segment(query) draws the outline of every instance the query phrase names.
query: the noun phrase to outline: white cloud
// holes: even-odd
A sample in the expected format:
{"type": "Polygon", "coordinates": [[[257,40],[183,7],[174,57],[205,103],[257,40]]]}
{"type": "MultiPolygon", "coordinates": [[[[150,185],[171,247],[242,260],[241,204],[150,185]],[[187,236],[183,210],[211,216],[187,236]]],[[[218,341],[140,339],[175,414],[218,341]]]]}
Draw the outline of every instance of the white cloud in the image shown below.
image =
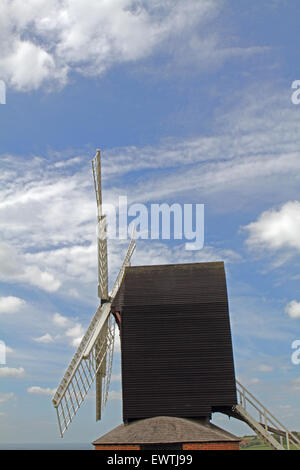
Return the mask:
{"type": "Polygon", "coordinates": [[[15,396],[13,392],[9,392],[11,393],[0,393],[0,403],[3,403],[11,399],[15,398],[15,396]]]}
{"type": "MultiPolygon", "coordinates": [[[[54,272],[56,272],[62,281],[69,279],[77,280],[85,283],[89,281],[95,280],[96,276],[97,258],[97,250],[95,242],[84,246],[76,245],[50,250],[40,251],[34,254],[30,254],[27,258],[31,263],[35,263],[40,266],[46,266],[54,272]]],[[[87,234],[87,238],[93,236],[93,234],[96,240],[96,234],[93,226],[91,229],[91,234],[87,234]]],[[[61,236],[63,232],[61,229],[61,236]]]]}
{"type": "MultiPolygon", "coordinates": [[[[181,244],[174,247],[170,247],[162,242],[158,242],[152,241],[151,243],[147,242],[139,241],[138,250],[135,252],[133,260],[135,265],[173,264],[176,259],[176,263],[199,262],[206,262],[223,261],[227,263],[232,263],[241,262],[242,260],[241,256],[237,253],[230,249],[215,248],[215,247],[207,245],[202,250],[188,252],[184,250],[184,245],[181,244]]],[[[117,251],[114,255],[116,267],[120,265],[120,255],[117,251]]]]}
{"type": "Polygon", "coordinates": [[[71,288],[67,290],[67,294],[71,297],[80,298],[80,295],[77,289],[73,288],[71,288]]]}
{"type": "Polygon", "coordinates": [[[122,400],[122,392],[120,391],[110,391],[108,397],[109,399],[114,400],[122,400]]]}
{"type": "Polygon", "coordinates": [[[71,339],[71,343],[73,347],[78,347],[81,341],[85,331],[84,327],[79,323],[75,323],[74,320],[65,317],[58,313],[53,314],[53,323],[60,328],[65,330],[64,335],[71,339]]]}
{"type": "Polygon", "coordinates": [[[300,390],[300,378],[295,378],[297,379],[293,379],[291,385],[292,391],[299,392],[300,390]]]}
{"type": "Polygon", "coordinates": [[[82,334],[82,325],[81,325],[77,323],[76,325],[71,328],[67,330],[66,335],[70,337],[76,337],[82,334]]]}
{"type": "Polygon", "coordinates": [[[70,337],[72,340],[72,345],[76,347],[78,347],[80,343],[85,332],[85,331],[82,325],[78,323],[75,324],[75,325],[70,328],[66,331],[66,336],[70,337]]]}
{"type": "Polygon", "coordinates": [[[25,371],[22,367],[18,368],[0,367],[0,377],[22,377],[25,375],[25,371]]]}
{"type": "Polygon", "coordinates": [[[255,385],[259,383],[260,383],[260,379],[255,377],[250,379],[249,378],[248,383],[251,385],[255,385]]]}
{"type": "Polygon", "coordinates": [[[36,338],[34,338],[34,341],[39,342],[37,343],[48,344],[54,342],[54,338],[48,333],[46,333],[46,334],[40,337],[36,338]]]}
{"type": "Polygon", "coordinates": [[[23,274],[20,274],[18,278],[21,282],[25,282],[38,287],[48,292],[54,292],[58,290],[61,284],[62,283],[51,274],[45,271],[41,271],[37,266],[32,265],[30,266],[26,266],[23,274]]]}
{"type": "Polygon", "coordinates": [[[59,161],[55,163],[54,162],[54,167],[57,168],[63,168],[72,166],[75,164],[82,162],[82,157],[79,156],[65,160],[59,161]]]}
{"type": "Polygon", "coordinates": [[[274,369],[275,368],[269,365],[263,364],[262,364],[258,366],[257,369],[260,372],[272,372],[274,369]]]}
{"type": "Polygon", "coordinates": [[[226,47],[217,22],[212,26],[212,22],[220,13],[224,4],[219,0],[136,0],[89,0],[88,7],[85,0],[69,0],[68,2],[60,0],[2,0],[0,8],[0,39],[2,47],[0,54],[0,75],[12,86],[19,90],[35,89],[50,81],[63,85],[68,81],[68,72],[73,71],[90,76],[99,76],[114,65],[135,62],[151,57],[158,49],[164,51],[171,61],[182,62],[203,67],[212,65],[219,66],[230,57],[244,57],[266,51],[265,47],[233,47],[229,35],[226,40],[226,47]]]}
{"type": "Polygon", "coordinates": [[[31,394],[42,395],[44,395],[53,396],[56,390],[57,389],[43,388],[42,388],[38,386],[32,386],[27,389],[27,392],[31,394]]]}
{"type": "Polygon", "coordinates": [[[279,408],[287,410],[292,408],[292,406],[287,404],[288,405],[279,405],[279,408]]]}
{"type": "Polygon", "coordinates": [[[55,313],[53,316],[53,323],[58,326],[64,328],[68,326],[70,322],[71,321],[67,318],[63,316],[58,313],[55,313]]]}
{"type": "Polygon", "coordinates": [[[263,249],[271,250],[290,249],[300,251],[300,239],[299,235],[300,231],[300,201],[289,201],[283,205],[280,209],[273,209],[266,211],[261,214],[256,222],[252,222],[244,228],[249,231],[249,237],[246,242],[249,247],[263,249]]]}
{"type": "Polygon", "coordinates": [[[4,77],[7,77],[11,86],[17,89],[26,90],[36,89],[47,79],[51,77],[65,81],[65,76],[66,68],[62,66],[61,70],[56,70],[55,62],[52,56],[41,46],[25,40],[21,40],[15,39],[11,46],[10,54],[2,57],[1,68],[4,77]]]}
{"type": "MultiPolygon", "coordinates": [[[[86,75],[100,75],[114,64],[136,61],[148,57],[162,44],[172,37],[176,39],[185,35],[196,36],[196,26],[204,23],[219,12],[219,0],[187,0],[183,3],[177,0],[168,1],[112,0],[90,0],[87,8],[86,0],[72,0],[65,2],[58,0],[29,0],[25,3],[20,0],[3,0],[0,9],[1,26],[0,39],[2,44],[0,74],[12,86],[20,90],[36,89],[44,82],[51,79],[61,84],[65,83],[70,69],[86,75]]],[[[206,48],[198,47],[198,51],[206,48]]]]}
{"type": "Polygon", "coordinates": [[[19,252],[15,247],[8,243],[0,240],[0,280],[7,282],[16,282],[38,287],[48,292],[55,292],[61,285],[60,281],[54,277],[51,273],[40,269],[39,267],[28,260],[25,255],[19,252]]]}
{"type": "Polygon", "coordinates": [[[15,354],[15,350],[10,347],[6,345],[5,346],[5,350],[6,354],[10,354],[11,355],[15,354]]]}
{"type": "Polygon", "coordinates": [[[51,332],[46,333],[41,336],[33,338],[35,342],[43,344],[60,343],[66,344],[66,340],[73,347],[77,347],[80,343],[83,336],[85,332],[83,325],[72,318],[68,318],[56,312],[56,313],[52,315],[51,321],[47,324],[47,328],[49,328],[51,332]]]}
{"type": "MultiPolygon", "coordinates": [[[[277,93],[272,101],[262,93],[257,99],[239,103],[238,111],[233,110],[219,126],[218,131],[210,137],[201,136],[180,141],[169,139],[154,147],[112,149],[103,155],[103,176],[106,186],[104,202],[113,202],[119,194],[128,194],[128,202],[170,201],[191,202],[191,188],[193,201],[209,203],[210,211],[228,211],[244,209],[251,204],[257,206],[257,199],[279,203],[298,193],[300,174],[300,161],[298,151],[300,140],[295,107],[286,109],[277,93]],[[143,170],[142,182],[135,178],[133,186],[127,175],[136,170],[143,170]],[[274,187],[278,186],[284,175],[290,183],[274,194],[274,187]],[[118,189],[113,186],[118,179],[118,189]],[[264,125],[263,133],[261,123],[263,119],[264,125]]],[[[16,166],[16,157],[3,155],[1,159],[0,220],[0,230],[4,241],[0,245],[0,278],[5,281],[20,282],[41,288],[49,292],[56,292],[59,288],[62,293],[96,300],[97,257],[96,250],[96,213],[93,184],[90,166],[76,157],[73,163],[68,152],[67,157],[68,166],[61,165],[62,155],[58,153],[52,154],[48,161],[44,158],[20,159],[16,166]]],[[[227,261],[239,261],[239,256],[232,250],[207,246],[197,254],[189,254],[180,247],[176,252],[166,245],[157,245],[153,240],[146,245],[139,241],[137,253],[140,263],[147,264],[172,260],[180,255],[180,260],[210,261],[223,259],[227,261]]],[[[113,277],[118,270],[126,243],[109,241],[109,266],[113,277]]],[[[270,247],[274,242],[264,241],[265,225],[260,219],[247,227],[249,234],[248,243],[256,242],[270,247]]],[[[299,246],[295,234],[298,229],[293,226],[293,236],[288,230],[280,234],[282,245],[299,246]]],[[[298,202],[292,201],[287,209],[289,224],[295,223],[293,216],[298,210],[298,202]]],[[[275,218],[282,215],[281,211],[276,210],[275,218]]]]}
{"type": "Polygon", "coordinates": [[[295,318],[300,318],[300,302],[298,302],[295,300],[293,300],[286,305],[285,309],[285,313],[289,315],[291,317],[289,318],[297,319],[295,318]]]}
{"type": "Polygon", "coordinates": [[[118,328],[116,326],[116,330],[114,344],[114,353],[120,353],[121,351],[120,335],[119,332],[118,328]]]}
{"type": "MultiPolygon", "coordinates": [[[[149,171],[149,179],[143,178],[141,182],[137,180],[133,191],[127,190],[133,200],[140,201],[183,197],[191,194],[191,187],[193,187],[193,199],[209,201],[213,210],[231,211],[243,209],[257,203],[261,196],[267,204],[270,200],[273,205],[298,196],[300,180],[300,166],[299,151],[300,137],[295,109],[288,108],[282,98],[289,102],[284,92],[280,95],[277,90],[270,91],[254,89],[243,99],[239,96],[235,97],[240,105],[228,113],[220,113],[218,128],[211,137],[200,137],[183,141],[168,140],[159,146],[140,149],[131,149],[121,154],[119,173],[136,164],[138,169],[142,168],[149,171]],[[289,185],[282,185],[282,178],[288,178],[289,185]],[[157,168],[164,168],[169,170],[158,174],[157,168]],[[274,192],[274,187],[280,187],[281,191],[274,192]],[[131,153],[132,159],[127,156],[131,153]]],[[[119,162],[113,159],[114,164],[119,162]]]]}
{"type": "Polygon", "coordinates": [[[82,333],[82,336],[74,338],[72,341],[72,346],[76,347],[76,348],[80,345],[83,335],[82,333]]]}
{"type": "Polygon", "coordinates": [[[12,313],[16,313],[17,312],[24,306],[26,302],[23,300],[17,297],[11,296],[7,296],[9,297],[0,297],[0,314],[12,313]]]}
{"type": "Polygon", "coordinates": [[[121,374],[112,374],[111,377],[111,382],[120,382],[121,380],[121,374]]]}

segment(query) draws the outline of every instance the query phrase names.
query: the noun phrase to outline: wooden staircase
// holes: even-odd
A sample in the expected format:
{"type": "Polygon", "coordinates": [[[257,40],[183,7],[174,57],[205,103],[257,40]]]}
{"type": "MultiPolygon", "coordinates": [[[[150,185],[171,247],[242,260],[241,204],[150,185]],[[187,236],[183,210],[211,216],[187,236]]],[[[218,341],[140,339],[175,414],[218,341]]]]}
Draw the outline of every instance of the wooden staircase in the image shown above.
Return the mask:
{"type": "Polygon", "coordinates": [[[263,441],[273,449],[278,450],[291,450],[291,445],[300,450],[300,441],[296,435],[290,431],[258,400],[239,382],[236,380],[238,404],[233,407],[229,415],[247,423],[257,435],[259,439],[263,441]],[[275,435],[279,436],[279,442],[275,437],[275,435]]]}

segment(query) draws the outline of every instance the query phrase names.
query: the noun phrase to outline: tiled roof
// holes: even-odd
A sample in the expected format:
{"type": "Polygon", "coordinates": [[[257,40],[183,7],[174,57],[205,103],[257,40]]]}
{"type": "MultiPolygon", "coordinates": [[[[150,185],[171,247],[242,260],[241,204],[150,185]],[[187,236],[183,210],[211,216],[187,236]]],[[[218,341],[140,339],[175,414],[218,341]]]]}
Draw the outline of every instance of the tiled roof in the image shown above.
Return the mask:
{"type": "Polygon", "coordinates": [[[202,442],[235,442],[240,441],[239,437],[235,436],[208,422],[190,419],[162,416],[160,417],[150,418],[132,422],[127,425],[122,424],[98,439],[93,443],[94,445],[113,444],[144,444],[202,442]]]}

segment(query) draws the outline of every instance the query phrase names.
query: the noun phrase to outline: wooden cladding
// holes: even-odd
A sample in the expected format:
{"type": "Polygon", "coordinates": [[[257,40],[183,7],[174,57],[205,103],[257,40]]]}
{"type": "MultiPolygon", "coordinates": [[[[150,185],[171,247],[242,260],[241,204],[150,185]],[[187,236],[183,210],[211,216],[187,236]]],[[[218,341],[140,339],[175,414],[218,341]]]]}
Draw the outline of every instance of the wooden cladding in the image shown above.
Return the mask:
{"type": "Polygon", "coordinates": [[[177,265],[132,267],[126,268],[125,277],[113,305],[113,312],[120,312],[121,326],[122,381],[123,397],[123,417],[124,421],[157,416],[198,417],[209,417],[212,411],[233,406],[236,402],[236,388],[224,264],[220,262],[177,265]]]}

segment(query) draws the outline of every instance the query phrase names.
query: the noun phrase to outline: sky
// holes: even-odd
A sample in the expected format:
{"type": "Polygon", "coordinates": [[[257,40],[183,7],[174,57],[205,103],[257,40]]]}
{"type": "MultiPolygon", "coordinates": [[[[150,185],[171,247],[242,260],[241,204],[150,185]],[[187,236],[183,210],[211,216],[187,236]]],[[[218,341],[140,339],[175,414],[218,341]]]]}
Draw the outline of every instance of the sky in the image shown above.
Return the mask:
{"type": "MultiPolygon", "coordinates": [[[[205,241],[202,250],[187,251],[183,240],[138,240],[132,264],[139,265],[212,261],[225,261],[236,377],[288,427],[300,431],[300,364],[294,364],[292,343],[300,339],[300,193],[300,108],[293,97],[293,82],[300,79],[298,60],[298,22],[300,7],[298,0],[92,0],[0,0],[0,79],[6,88],[6,104],[0,104],[0,339],[6,345],[6,363],[0,366],[0,444],[62,444],[51,399],[97,307],[96,206],[90,162],[99,147],[102,153],[103,203],[114,203],[120,196],[127,196],[129,203],[205,204],[205,241]]],[[[91,392],[62,441],[67,444],[90,443],[121,422],[120,348],[117,336],[110,397],[101,422],[95,423],[95,391],[91,392]]],[[[109,240],[109,278],[112,285],[125,253],[128,240],[109,240]]],[[[215,423],[240,435],[253,432],[246,426],[217,414],[215,423]]]]}

